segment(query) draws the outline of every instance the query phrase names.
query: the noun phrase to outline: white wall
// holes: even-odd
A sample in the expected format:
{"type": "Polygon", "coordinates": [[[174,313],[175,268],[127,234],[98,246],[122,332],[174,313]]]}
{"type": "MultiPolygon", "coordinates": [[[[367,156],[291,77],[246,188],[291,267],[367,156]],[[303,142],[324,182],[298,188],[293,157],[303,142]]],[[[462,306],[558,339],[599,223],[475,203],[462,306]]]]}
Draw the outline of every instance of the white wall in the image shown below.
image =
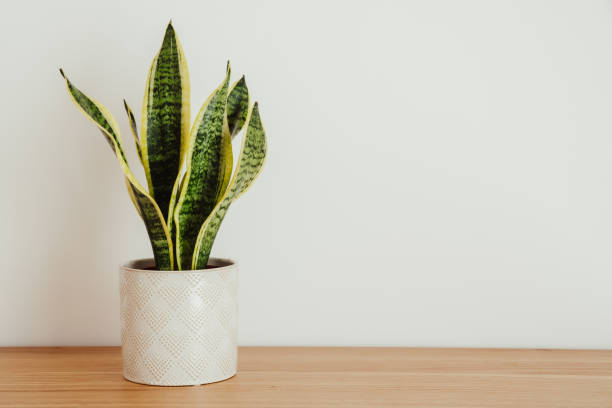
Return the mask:
{"type": "Polygon", "coordinates": [[[222,78],[226,59],[231,59],[235,77],[244,72],[253,95],[259,100],[270,146],[267,166],[252,190],[231,207],[213,251],[216,255],[232,257],[241,261],[240,343],[246,345],[398,345],[417,346],[612,347],[612,6],[606,1],[421,1],[417,2],[113,1],[58,1],[15,2],[3,8],[0,116],[2,121],[0,228],[0,345],[68,345],[117,344],[119,340],[117,265],[124,260],[151,255],[146,233],[126,194],[118,165],[99,134],[71,105],[57,69],[62,66],[78,86],[105,104],[118,117],[134,167],[136,162],[121,101],[124,96],[139,112],[146,71],[160,43],[167,20],[172,17],[191,67],[193,112],[222,78]]]}

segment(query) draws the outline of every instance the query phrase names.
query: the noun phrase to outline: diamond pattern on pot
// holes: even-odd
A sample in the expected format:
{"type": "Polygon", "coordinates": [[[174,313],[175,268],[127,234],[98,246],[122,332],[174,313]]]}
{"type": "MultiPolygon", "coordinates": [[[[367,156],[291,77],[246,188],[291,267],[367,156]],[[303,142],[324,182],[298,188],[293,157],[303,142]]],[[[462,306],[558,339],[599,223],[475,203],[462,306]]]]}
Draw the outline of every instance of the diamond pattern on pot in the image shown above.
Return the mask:
{"type": "Polygon", "coordinates": [[[128,380],[155,385],[193,385],[219,381],[233,376],[236,372],[237,354],[237,267],[233,266],[209,269],[204,271],[144,271],[122,268],[120,275],[122,350],[124,365],[124,375],[128,380]]]}

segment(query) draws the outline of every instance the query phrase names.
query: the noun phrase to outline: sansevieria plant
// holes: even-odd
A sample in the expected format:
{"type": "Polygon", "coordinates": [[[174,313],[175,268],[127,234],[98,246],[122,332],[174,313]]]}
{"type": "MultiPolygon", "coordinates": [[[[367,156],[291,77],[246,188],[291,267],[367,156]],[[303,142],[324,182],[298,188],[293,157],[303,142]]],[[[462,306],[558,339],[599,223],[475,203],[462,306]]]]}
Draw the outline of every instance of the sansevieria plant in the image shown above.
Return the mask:
{"type": "Polygon", "coordinates": [[[130,169],[117,123],[109,111],[101,104],[78,90],[61,69],[70,97],[79,109],[100,129],[116,156],[123,171],[129,195],[145,225],[151,242],[157,270],[189,270],[206,268],[212,246],[222,221],[231,203],[247,190],[261,171],[266,157],[267,145],[257,103],[250,106],[249,95],[244,76],[230,86],[230,64],[227,64],[225,78],[206,100],[190,127],[190,89],[188,69],[183,51],[173,26],[169,23],[160,49],[153,59],[146,81],[142,110],[140,137],[134,114],[124,100],[124,104],[138,155],[146,176],[148,189],[144,188],[137,180],[130,169]],[[233,161],[232,140],[246,126],[237,164],[232,176],[233,161]]]}

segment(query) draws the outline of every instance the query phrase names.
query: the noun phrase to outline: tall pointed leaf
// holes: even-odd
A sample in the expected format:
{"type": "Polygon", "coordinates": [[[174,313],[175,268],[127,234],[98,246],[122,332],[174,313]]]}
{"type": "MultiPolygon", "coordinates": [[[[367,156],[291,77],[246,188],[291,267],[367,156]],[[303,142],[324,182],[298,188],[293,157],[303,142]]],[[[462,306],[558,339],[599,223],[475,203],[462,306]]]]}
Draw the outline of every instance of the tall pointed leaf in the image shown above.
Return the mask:
{"type": "Polygon", "coordinates": [[[186,150],[186,145],[189,129],[190,103],[189,98],[189,77],[185,58],[177,36],[170,22],[167,27],[161,48],[152,63],[147,80],[143,105],[141,144],[144,166],[150,193],[159,205],[163,215],[167,219],[173,187],[182,165],[182,155],[186,150]]]}
{"type": "Polygon", "coordinates": [[[156,264],[159,270],[173,270],[173,249],[164,219],[160,210],[156,203],[146,192],[134,176],[129,167],[122,145],[121,137],[115,120],[108,110],[98,102],[90,98],[75,87],[64,74],[63,70],[60,70],[72,100],[82,113],[98,126],[115,154],[124,173],[130,196],[144,222],[152,244],[156,264]]]}
{"type": "Polygon", "coordinates": [[[190,268],[195,241],[200,227],[215,205],[228,183],[232,164],[231,139],[225,113],[230,69],[228,64],[226,77],[222,84],[214,91],[201,108],[192,127],[190,134],[190,143],[191,149],[187,152],[186,169],[183,184],[174,212],[174,227],[176,231],[176,255],[179,270],[190,268]]]}
{"type": "Polygon", "coordinates": [[[142,165],[143,161],[142,154],[139,141],[137,127],[135,118],[133,113],[124,98],[124,105],[129,122],[131,133],[133,137],[135,144],[137,154],[142,165]]]}
{"type": "Polygon", "coordinates": [[[203,224],[199,232],[193,256],[192,269],[202,269],[206,268],[212,246],[220,226],[227,211],[232,202],[247,191],[261,171],[264,165],[267,149],[265,134],[259,113],[258,105],[256,102],[249,115],[246,135],[244,137],[236,170],[226,192],[203,224]]]}
{"type": "Polygon", "coordinates": [[[233,84],[228,94],[227,109],[228,126],[232,139],[238,134],[243,127],[247,117],[249,108],[249,95],[244,74],[239,81],[233,84]]]}

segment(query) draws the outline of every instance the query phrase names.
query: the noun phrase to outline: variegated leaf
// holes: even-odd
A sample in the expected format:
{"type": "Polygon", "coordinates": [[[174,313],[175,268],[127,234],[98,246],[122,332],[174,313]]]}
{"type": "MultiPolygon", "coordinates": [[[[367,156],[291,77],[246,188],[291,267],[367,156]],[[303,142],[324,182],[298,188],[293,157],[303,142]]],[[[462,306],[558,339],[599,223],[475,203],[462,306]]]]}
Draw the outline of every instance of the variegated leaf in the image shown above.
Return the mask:
{"type": "Polygon", "coordinates": [[[243,127],[247,117],[249,108],[249,94],[244,75],[243,75],[240,80],[233,84],[228,94],[227,107],[227,116],[229,129],[232,139],[240,132],[243,127]]]}
{"type": "Polygon", "coordinates": [[[256,102],[249,115],[246,134],[243,140],[236,170],[232,179],[225,193],[201,227],[197,239],[193,256],[192,269],[202,269],[206,268],[212,246],[220,226],[231,203],[247,191],[261,171],[264,165],[267,149],[267,144],[265,134],[259,113],[258,105],[256,102]]]}
{"type": "Polygon", "coordinates": [[[186,171],[174,213],[174,227],[176,231],[176,256],[179,270],[184,269],[189,269],[192,261],[194,244],[200,227],[217,202],[227,185],[231,174],[232,163],[231,139],[225,113],[230,72],[229,62],[226,77],[222,84],[210,95],[200,110],[190,132],[190,142],[191,149],[187,152],[186,171]]]}
{"type": "Polygon", "coordinates": [[[149,192],[159,205],[163,215],[167,220],[173,188],[182,165],[187,147],[190,119],[190,98],[189,75],[183,51],[173,26],[169,22],[160,50],[154,58],[148,75],[143,103],[143,110],[140,143],[145,171],[149,188],[149,192]]]}
{"type": "Polygon", "coordinates": [[[136,151],[142,165],[143,163],[142,153],[141,151],[136,122],[134,115],[124,98],[124,105],[129,122],[131,133],[133,137],[135,143],[136,151]]]}
{"type": "Polygon", "coordinates": [[[101,104],[85,95],[70,82],[62,70],[60,70],[72,100],[82,113],[100,129],[114,152],[124,173],[130,196],[144,222],[152,244],[156,265],[159,270],[173,270],[173,249],[165,222],[161,212],[155,201],[149,196],[134,176],[129,167],[122,145],[121,137],[115,120],[108,110],[101,104]]]}

